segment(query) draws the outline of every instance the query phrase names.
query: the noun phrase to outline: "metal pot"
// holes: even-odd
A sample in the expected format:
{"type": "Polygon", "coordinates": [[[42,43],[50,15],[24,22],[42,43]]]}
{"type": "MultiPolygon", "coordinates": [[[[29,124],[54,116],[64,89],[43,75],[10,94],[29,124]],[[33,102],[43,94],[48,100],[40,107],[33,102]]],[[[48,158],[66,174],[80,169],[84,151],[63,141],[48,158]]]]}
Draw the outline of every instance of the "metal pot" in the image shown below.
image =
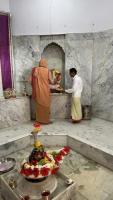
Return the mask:
{"type": "Polygon", "coordinates": [[[48,190],[46,190],[41,193],[42,197],[42,200],[50,200],[50,191],[48,190]]]}

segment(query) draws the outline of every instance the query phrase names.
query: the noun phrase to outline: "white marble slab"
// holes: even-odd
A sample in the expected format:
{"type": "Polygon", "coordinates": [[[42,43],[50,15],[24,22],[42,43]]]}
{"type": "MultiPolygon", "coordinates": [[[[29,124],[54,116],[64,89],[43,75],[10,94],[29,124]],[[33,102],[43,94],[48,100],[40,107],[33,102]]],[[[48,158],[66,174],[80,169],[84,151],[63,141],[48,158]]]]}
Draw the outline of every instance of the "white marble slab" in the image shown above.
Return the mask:
{"type": "Polygon", "coordinates": [[[0,102],[0,129],[3,128],[11,126],[18,125],[18,124],[28,122],[30,119],[30,102],[29,98],[25,97],[21,97],[19,98],[19,97],[17,98],[5,99],[1,101],[0,102]]]}
{"type": "Polygon", "coordinates": [[[76,67],[77,70],[79,75],[80,75],[83,81],[84,89],[83,87],[82,98],[82,104],[90,105],[91,103],[91,90],[92,72],[92,49],[93,41],[86,38],[82,38],[82,40],[80,37],[76,37],[76,34],[71,34],[66,35],[66,67],[65,71],[66,75],[66,87],[71,87],[71,84],[69,76],[69,69],[73,67],[76,67]]]}
{"type": "Polygon", "coordinates": [[[94,50],[93,67],[92,86],[92,105],[93,113],[94,115],[99,117],[100,118],[108,120],[113,121],[113,35],[109,36],[103,34],[103,37],[99,37],[94,39],[94,50]]]}

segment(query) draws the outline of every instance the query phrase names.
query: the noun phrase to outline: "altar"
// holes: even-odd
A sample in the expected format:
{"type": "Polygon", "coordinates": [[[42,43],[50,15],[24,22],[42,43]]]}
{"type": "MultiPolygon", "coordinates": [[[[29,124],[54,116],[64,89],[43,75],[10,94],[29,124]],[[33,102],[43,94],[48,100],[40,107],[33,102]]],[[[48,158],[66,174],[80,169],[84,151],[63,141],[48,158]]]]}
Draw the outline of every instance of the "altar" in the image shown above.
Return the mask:
{"type": "MultiPolygon", "coordinates": [[[[51,93],[51,119],[66,119],[70,118],[70,114],[71,100],[71,95],[64,93],[51,93]]],[[[31,97],[30,99],[30,103],[31,107],[30,105],[31,111],[31,119],[34,120],[35,120],[35,103],[32,99],[31,97]]]]}

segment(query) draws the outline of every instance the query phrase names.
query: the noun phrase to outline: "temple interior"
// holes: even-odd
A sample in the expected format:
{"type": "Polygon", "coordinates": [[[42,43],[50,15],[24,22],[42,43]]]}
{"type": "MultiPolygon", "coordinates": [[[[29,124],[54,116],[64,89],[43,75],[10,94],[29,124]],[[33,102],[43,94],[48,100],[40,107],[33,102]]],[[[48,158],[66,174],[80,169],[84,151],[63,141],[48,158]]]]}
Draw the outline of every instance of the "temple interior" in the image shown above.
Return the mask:
{"type": "MultiPolygon", "coordinates": [[[[53,0],[32,0],[0,0],[0,166],[4,158],[15,158],[17,166],[31,150],[33,145],[33,138],[31,134],[34,122],[36,120],[35,111],[35,104],[32,98],[32,88],[28,80],[30,74],[33,67],[38,65],[41,55],[47,60],[49,69],[51,73],[55,70],[61,73],[61,80],[60,85],[64,89],[60,92],[55,91],[51,92],[51,116],[52,124],[44,125],[39,133],[39,140],[48,148],[56,148],[65,146],[69,146],[71,150],[70,154],[65,158],[61,166],[60,172],[67,178],[73,180],[72,185],[67,185],[62,177],[58,178],[60,180],[58,183],[62,182],[61,187],[57,188],[53,193],[51,199],[56,200],[113,200],[113,191],[112,187],[113,179],[113,20],[113,4],[112,0],[96,1],[84,0],[57,0],[57,3],[53,0]],[[75,66],[83,81],[83,90],[81,98],[82,109],[87,107],[86,114],[84,110],[82,122],[74,124],[70,122],[71,102],[72,95],[65,93],[65,89],[71,88],[72,82],[69,76],[69,69],[75,66]]],[[[6,181],[13,173],[13,169],[5,173],[0,172],[0,200],[26,200],[26,198],[15,195],[15,189],[11,189],[6,181]]],[[[32,198],[29,193],[30,198],[27,200],[42,200],[39,198],[32,198]]]]}

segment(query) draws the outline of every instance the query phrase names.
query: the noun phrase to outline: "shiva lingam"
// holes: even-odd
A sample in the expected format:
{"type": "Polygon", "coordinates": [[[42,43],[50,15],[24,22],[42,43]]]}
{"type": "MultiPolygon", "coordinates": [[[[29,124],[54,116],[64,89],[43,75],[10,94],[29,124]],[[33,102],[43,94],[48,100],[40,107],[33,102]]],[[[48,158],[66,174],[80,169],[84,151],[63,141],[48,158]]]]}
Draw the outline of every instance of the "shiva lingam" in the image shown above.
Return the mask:
{"type": "Polygon", "coordinates": [[[35,195],[36,199],[40,200],[43,196],[43,199],[47,199],[49,200],[49,196],[54,192],[57,187],[57,179],[55,175],[59,169],[60,168],[60,164],[62,163],[65,156],[69,153],[70,149],[68,146],[67,148],[67,146],[57,150],[45,150],[44,146],[43,145],[38,139],[38,134],[41,129],[41,125],[39,123],[35,123],[34,126],[32,133],[34,137],[34,147],[28,158],[24,160],[21,164],[21,168],[20,172],[22,180],[21,181],[22,184],[20,184],[21,190],[22,191],[29,191],[29,196],[33,194],[30,193],[35,193],[32,195],[35,195]],[[35,189],[34,191],[34,187],[37,187],[36,191],[35,189]],[[50,194],[46,192],[48,191],[51,193],[50,194]]]}
{"type": "Polygon", "coordinates": [[[32,133],[34,137],[34,147],[29,157],[21,163],[21,170],[20,172],[27,180],[32,181],[37,181],[39,182],[45,180],[48,176],[56,174],[60,167],[60,165],[63,161],[64,157],[69,153],[70,149],[69,147],[64,147],[58,150],[51,150],[45,151],[45,149],[44,147],[38,139],[38,134],[41,129],[41,127],[39,123],[35,123],[34,125],[34,129],[32,132],[32,133]]]}

